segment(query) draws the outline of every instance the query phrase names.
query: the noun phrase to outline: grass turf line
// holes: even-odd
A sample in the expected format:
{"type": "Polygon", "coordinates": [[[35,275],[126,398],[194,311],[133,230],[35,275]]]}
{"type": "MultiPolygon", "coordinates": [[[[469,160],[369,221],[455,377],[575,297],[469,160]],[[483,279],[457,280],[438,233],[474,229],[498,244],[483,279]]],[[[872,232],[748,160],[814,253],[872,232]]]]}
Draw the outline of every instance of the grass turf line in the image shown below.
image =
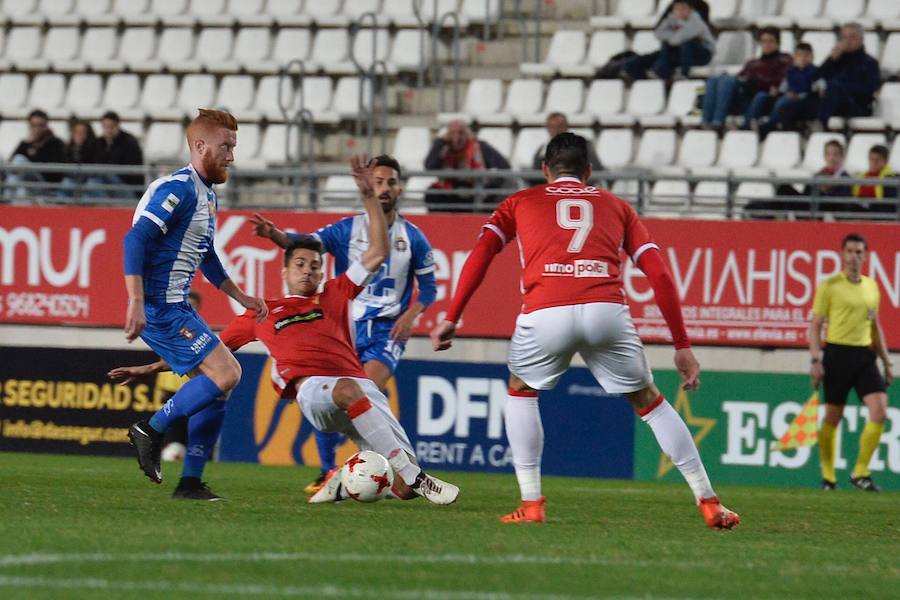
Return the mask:
{"type": "Polygon", "coordinates": [[[442,598],[484,600],[606,597],[627,598],[890,598],[900,586],[900,516],[897,493],[870,494],[850,489],[828,494],[817,490],[726,486],[718,490],[726,505],[740,512],[744,523],[733,532],[712,532],[705,527],[685,485],[546,477],[549,523],[536,526],[499,524],[497,518],[517,505],[517,488],[512,475],[438,473],[461,487],[460,501],[451,507],[435,507],[422,500],[309,506],[301,489],[316,473],[313,469],[231,464],[211,464],[207,474],[213,489],[229,498],[227,503],[174,502],[169,497],[180,466],[165,464],[166,484],[150,485],[132,459],[0,453],[0,492],[6,513],[0,524],[0,598],[161,598],[177,596],[442,598]]]}

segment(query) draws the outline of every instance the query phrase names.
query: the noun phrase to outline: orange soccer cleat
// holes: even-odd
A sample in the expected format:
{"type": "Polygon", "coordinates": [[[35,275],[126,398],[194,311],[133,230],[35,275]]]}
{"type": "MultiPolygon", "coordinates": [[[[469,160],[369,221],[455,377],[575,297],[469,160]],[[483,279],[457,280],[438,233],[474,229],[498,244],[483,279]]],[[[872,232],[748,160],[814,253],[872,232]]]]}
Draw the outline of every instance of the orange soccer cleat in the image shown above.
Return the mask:
{"type": "Polygon", "coordinates": [[[515,511],[500,518],[500,521],[504,523],[541,523],[545,522],[545,497],[541,496],[538,500],[527,501],[523,500],[520,505],[515,511]]]}
{"type": "Polygon", "coordinates": [[[730,529],[740,524],[740,516],[736,513],[724,507],[716,496],[708,498],[701,498],[698,507],[709,527],[715,529],[730,529]]]}

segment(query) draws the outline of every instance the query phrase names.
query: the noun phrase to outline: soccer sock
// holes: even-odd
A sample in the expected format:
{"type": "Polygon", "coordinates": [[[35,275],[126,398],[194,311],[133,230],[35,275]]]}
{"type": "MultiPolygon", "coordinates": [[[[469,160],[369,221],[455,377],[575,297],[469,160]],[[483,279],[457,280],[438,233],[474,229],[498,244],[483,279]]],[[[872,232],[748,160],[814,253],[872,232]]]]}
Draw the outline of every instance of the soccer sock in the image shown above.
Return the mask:
{"type": "Polygon", "coordinates": [[[541,496],[541,478],[540,469],[544,438],[544,433],[539,409],[537,392],[521,392],[510,389],[504,411],[504,420],[507,436],[512,453],[516,476],[518,481],[522,500],[538,500],[541,496]]]}
{"type": "Polygon", "coordinates": [[[689,430],[680,416],[661,394],[654,403],[639,412],[641,419],[650,426],[662,450],[679,470],[691,489],[698,503],[700,499],[715,496],[714,492],[696,446],[689,430]]]}
{"type": "Polygon", "coordinates": [[[836,426],[824,421],[818,433],[819,451],[822,478],[833,483],[837,481],[835,470],[835,450],[836,426]]]}
{"type": "Polygon", "coordinates": [[[186,382],[176,394],[158,411],[151,418],[149,422],[151,427],[158,432],[163,433],[177,417],[190,416],[199,412],[223,396],[223,392],[207,375],[199,375],[186,382]]]}
{"type": "Polygon", "coordinates": [[[869,465],[872,456],[880,443],[880,439],[884,429],[884,423],[875,423],[869,420],[866,424],[860,437],[858,458],[851,476],[855,478],[860,477],[866,477],[870,475],[869,465]]]}
{"type": "Polygon", "coordinates": [[[389,461],[392,467],[407,485],[413,485],[421,469],[410,461],[408,455],[400,446],[387,420],[373,408],[368,397],[363,396],[348,407],[346,411],[360,437],[368,443],[374,451],[386,457],[389,461]]]}
{"type": "Polygon", "coordinates": [[[192,477],[201,478],[206,464],[211,454],[220,433],[225,414],[225,400],[218,400],[191,416],[188,421],[188,441],[183,466],[182,477],[192,477]]]}
{"type": "Polygon", "coordinates": [[[342,435],[337,432],[322,432],[315,429],[314,434],[320,460],[322,473],[326,474],[336,466],[336,454],[337,448],[341,441],[342,435]]]}

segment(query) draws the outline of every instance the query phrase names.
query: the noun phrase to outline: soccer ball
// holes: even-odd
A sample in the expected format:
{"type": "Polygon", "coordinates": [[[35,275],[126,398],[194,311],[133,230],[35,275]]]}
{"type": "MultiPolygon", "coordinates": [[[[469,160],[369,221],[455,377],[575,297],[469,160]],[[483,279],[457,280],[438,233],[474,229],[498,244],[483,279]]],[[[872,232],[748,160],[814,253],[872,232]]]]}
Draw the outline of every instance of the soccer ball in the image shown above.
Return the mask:
{"type": "Polygon", "coordinates": [[[385,497],[389,492],[393,483],[393,470],[385,457],[373,451],[365,450],[355,454],[344,463],[341,470],[342,481],[350,498],[360,502],[375,502],[385,497]]]}

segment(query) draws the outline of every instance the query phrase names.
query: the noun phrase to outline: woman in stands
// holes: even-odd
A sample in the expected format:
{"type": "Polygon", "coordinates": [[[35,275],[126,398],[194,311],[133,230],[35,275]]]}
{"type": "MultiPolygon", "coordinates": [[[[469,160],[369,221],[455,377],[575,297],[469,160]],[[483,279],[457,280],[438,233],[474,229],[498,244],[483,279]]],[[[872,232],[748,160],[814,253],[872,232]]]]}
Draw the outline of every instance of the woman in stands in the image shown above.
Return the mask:
{"type": "Polygon", "coordinates": [[[714,75],[707,80],[705,94],[703,98],[703,110],[702,123],[706,128],[723,129],[728,114],[744,113],[744,128],[749,129],[752,116],[751,109],[760,109],[751,105],[752,99],[760,92],[769,92],[773,101],[792,61],[791,56],[780,51],[780,31],[774,27],[765,27],[759,33],[758,40],[761,50],[761,56],[747,62],[737,76],[726,74],[714,75]]]}
{"type": "MultiPolygon", "coordinates": [[[[71,123],[70,130],[70,138],[64,149],[64,162],[70,164],[91,164],[96,162],[97,144],[97,139],[90,123],[82,120],[76,120],[71,123]]],[[[71,175],[63,177],[59,196],[72,196],[72,190],[77,186],[84,183],[88,179],[86,175],[71,175]]]]}

